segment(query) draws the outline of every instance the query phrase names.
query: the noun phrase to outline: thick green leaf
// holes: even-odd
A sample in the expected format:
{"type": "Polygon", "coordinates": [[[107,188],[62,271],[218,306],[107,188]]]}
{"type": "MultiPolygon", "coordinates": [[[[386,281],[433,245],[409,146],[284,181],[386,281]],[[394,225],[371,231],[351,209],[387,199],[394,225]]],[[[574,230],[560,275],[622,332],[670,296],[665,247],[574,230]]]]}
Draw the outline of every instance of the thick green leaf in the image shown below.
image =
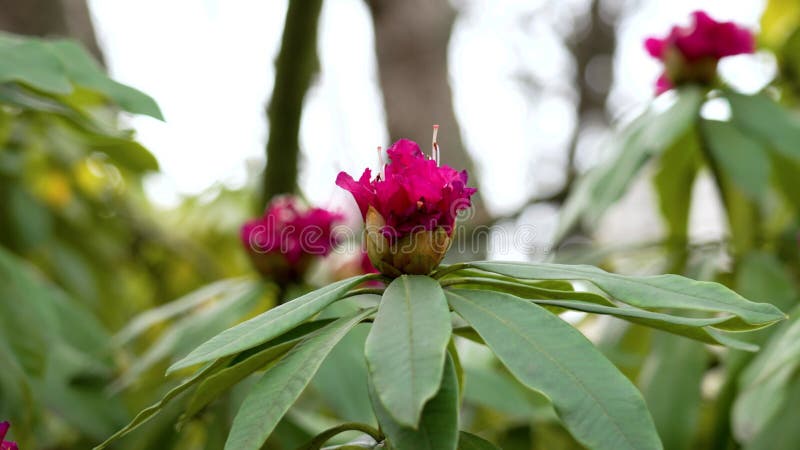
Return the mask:
{"type": "Polygon", "coordinates": [[[397,450],[455,450],[458,442],[458,400],[459,396],[457,378],[452,360],[448,355],[445,361],[441,385],[434,397],[429,400],[425,406],[416,429],[404,426],[396,421],[377,396],[374,385],[370,382],[370,391],[374,410],[383,431],[387,437],[391,447],[397,450]]]}
{"type": "Polygon", "coordinates": [[[236,278],[234,279],[223,279],[202,287],[178,299],[165,304],[156,308],[149,309],[130,320],[126,326],[115,335],[114,340],[116,345],[122,345],[137,337],[153,326],[188,312],[199,307],[205,303],[225,295],[238,295],[252,289],[253,280],[248,278],[236,278]]]}
{"type": "Polygon", "coordinates": [[[395,279],[384,292],[376,318],[365,344],[365,354],[370,374],[377,396],[396,421],[405,426],[416,427],[425,402],[435,395],[439,388],[447,346],[452,330],[449,310],[443,290],[437,282],[429,277],[404,275],[395,279]]]}
{"type": "Polygon", "coordinates": [[[716,283],[692,280],[678,275],[638,276],[625,276],[606,272],[594,266],[535,263],[477,262],[470,265],[475,268],[516,278],[533,279],[560,279],[589,281],[619,301],[642,308],[668,308],[730,314],[728,320],[715,325],[716,328],[728,330],[744,330],[761,328],[786,318],[782,312],[770,304],[751,302],[726,287],[716,283]]]}
{"type": "Polygon", "coordinates": [[[74,41],[64,40],[43,43],[60,61],[69,77],[74,83],[104,94],[126,111],[137,114],[147,115],[160,120],[164,120],[161,112],[155,101],[149,96],[131,87],[115,82],[108,77],[95,61],[90,54],[74,41]]]}
{"type": "Polygon", "coordinates": [[[461,431],[459,434],[458,450],[500,450],[498,447],[478,436],[467,432],[461,431]]]}
{"type": "Polygon", "coordinates": [[[242,404],[234,420],[225,446],[226,450],[259,450],[280,420],[303,391],[327,356],[337,343],[356,325],[374,312],[374,307],[340,319],[321,329],[296,346],[277,364],[269,369],[255,385],[242,404]]]}
{"type": "Polygon", "coordinates": [[[503,413],[515,419],[527,420],[547,414],[549,409],[550,418],[554,417],[553,412],[549,407],[549,401],[537,393],[529,390],[510,376],[496,369],[466,366],[465,370],[466,384],[464,397],[467,402],[503,413]],[[538,396],[541,402],[535,402],[538,396]]]}
{"type": "Polygon", "coordinates": [[[763,146],[740,131],[739,127],[730,122],[703,120],[701,128],[703,139],[716,163],[727,175],[730,180],[752,199],[756,200],[762,197],[769,187],[770,167],[769,155],[763,146]]]}
{"type": "Polygon", "coordinates": [[[797,405],[800,404],[800,374],[795,374],[794,378],[788,385],[784,397],[783,407],[779,410],[754,439],[743,446],[744,450],[796,450],[800,441],[800,427],[798,426],[797,405]]]}
{"type": "Polygon", "coordinates": [[[657,432],[641,395],[631,383],[579,332],[559,318],[536,305],[508,294],[468,290],[447,290],[447,297],[454,310],[471,324],[510,372],[529,388],[540,392],[550,398],[557,412],[574,437],[589,448],[616,450],[626,449],[637,450],[662,448],[657,432]]]}
{"type": "Polygon", "coordinates": [[[94,448],[94,450],[101,450],[108,447],[113,442],[126,435],[148,421],[161,411],[169,402],[207,377],[219,370],[226,365],[231,358],[223,358],[207,365],[185,381],[168,392],[161,400],[139,412],[130,423],[110,437],[102,443],[94,448]]]}
{"type": "Polygon", "coordinates": [[[688,450],[694,448],[692,444],[699,427],[698,421],[701,404],[701,385],[709,360],[707,352],[701,344],[661,334],[654,336],[654,345],[642,372],[639,383],[666,450],[688,450]]]}
{"type": "Polygon", "coordinates": [[[27,262],[0,248],[0,339],[6,342],[20,364],[29,375],[39,375],[45,370],[48,348],[55,337],[53,332],[58,329],[58,320],[53,303],[53,290],[37,277],[35,273],[27,262]]]}
{"type": "Polygon", "coordinates": [[[65,94],[72,92],[73,88],[63,66],[58,59],[46,46],[44,42],[37,39],[20,39],[6,35],[0,35],[0,84],[11,81],[24,83],[30,86],[50,93],[65,94]]]}
{"type": "Polygon", "coordinates": [[[610,206],[622,196],[629,185],[649,158],[660,153],[686,132],[696,117],[704,97],[702,91],[694,87],[686,87],[678,90],[678,99],[671,107],[662,112],[648,111],[629,125],[613,143],[615,147],[610,150],[612,158],[593,170],[580,181],[564,206],[556,233],[555,240],[560,240],[581,217],[591,224],[596,223],[610,206]]]}
{"type": "Polygon", "coordinates": [[[320,320],[302,324],[296,328],[266,343],[260,351],[251,350],[237,356],[231,366],[221,370],[203,381],[194,392],[180,421],[181,424],[191,418],[220,395],[248,376],[282,357],[303,338],[308,334],[312,333],[329,324],[333,320],[320,320]]]}
{"type": "Polygon", "coordinates": [[[779,411],[785,399],[789,383],[800,365],[800,307],[792,313],[791,320],[782,325],[762,351],[751,363],[743,373],[740,379],[740,393],[733,408],[733,426],[735,434],[740,441],[747,442],[753,439],[779,411]]]}
{"type": "Polygon", "coordinates": [[[800,124],[785,110],[777,103],[764,94],[750,95],[740,94],[728,91],[725,95],[731,105],[733,120],[742,130],[768,144],[783,155],[796,161],[800,161],[800,148],[797,144],[800,140],[800,124]]]}
{"type": "Polygon", "coordinates": [[[692,339],[711,344],[723,345],[747,351],[757,351],[758,347],[747,342],[737,340],[729,336],[708,327],[721,323],[729,319],[725,317],[699,318],[684,317],[655,312],[629,307],[610,307],[583,302],[566,300],[534,300],[536,304],[543,305],[556,306],[590,313],[611,315],[638,324],[662,330],[678,335],[688,337],[692,339]]]}
{"type": "Polygon", "coordinates": [[[686,134],[665,151],[659,159],[658,168],[653,177],[653,183],[659,198],[659,205],[662,216],[668,228],[668,237],[671,242],[683,247],[688,237],[688,232],[687,228],[693,188],[695,179],[701,164],[697,137],[694,131],[686,134]]]}
{"type": "Polygon", "coordinates": [[[368,372],[364,354],[364,345],[370,329],[369,324],[360,324],[354,329],[336,346],[320,368],[311,383],[314,390],[336,414],[338,418],[345,421],[371,424],[375,421],[369,397],[368,384],[368,372]]]}
{"type": "Polygon", "coordinates": [[[337,282],[316,290],[268,311],[221,333],[200,346],[184,358],[171,366],[167,373],[224,356],[231,355],[263,343],[283,333],[309,318],[342,297],[347,291],[369,279],[372,275],[362,275],[337,282]]]}

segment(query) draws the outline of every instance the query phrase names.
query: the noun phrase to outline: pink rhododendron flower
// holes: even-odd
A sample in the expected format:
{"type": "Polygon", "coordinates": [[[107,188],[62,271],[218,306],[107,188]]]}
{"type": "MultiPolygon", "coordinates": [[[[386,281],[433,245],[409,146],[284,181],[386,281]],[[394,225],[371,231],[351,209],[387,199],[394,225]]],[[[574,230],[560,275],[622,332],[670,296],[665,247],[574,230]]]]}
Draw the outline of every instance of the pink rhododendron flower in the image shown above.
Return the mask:
{"type": "Polygon", "coordinates": [[[302,275],[310,262],[314,258],[328,255],[337,242],[333,232],[335,224],[343,219],[342,215],[320,208],[304,208],[295,197],[281,196],[274,199],[269,203],[263,216],[246,222],[241,229],[241,239],[256,267],[263,275],[283,281],[302,275]]]}
{"type": "Polygon", "coordinates": [[[460,172],[448,166],[440,166],[433,160],[426,158],[417,143],[403,138],[386,150],[391,162],[384,166],[384,174],[373,177],[368,167],[357,182],[348,173],[340,172],[335,184],[351,192],[358,205],[362,215],[366,220],[367,212],[371,206],[386,220],[382,231],[387,238],[394,239],[402,237],[419,230],[433,230],[441,226],[448,234],[452,233],[457,213],[471,206],[470,198],[477,190],[467,187],[467,171],[460,172]]]}
{"type": "Polygon", "coordinates": [[[10,427],[10,423],[6,421],[0,423],[0,450],[18,450],[18,445],[14,442],[5,440],[6,435],[10,427]]]}
{"type": "Polygon", "coordinates": [[[657,82],[656,89],[659,94],[683,82],[698,82],[706,84],[710,83],[716,75],[716,63],[724,57],[754,52],[755,44],[752,32],[731,22],[717,22],[702,11],[695,11],[692,15],[694,24],[684,27],[674,26],[666,37],[660,38],[650,37],[645,42],[645,48],[651,56],[660,60],[665,64],[665,71],[657,82]]]}
{"type": "Polygon", "coordinates": [[[338,175],[336,184],[352,193],[365,220],[365,236],[369,260],[378,271],[392,277],[404,274],[428,274],[441,262],[449,248],[457,214],[472,205],[470,199],[477,189],[467,187],[467,172],[438,164],[438,145],[436,138],[438,126],[434,126],[433,159],[427,159],[416,143],[405,139],[399,140],[387,150],[391,162],[383,166],[382,172],[373,179],[370,169],[366,169],[358,181],[343,172],[338,175]]]}

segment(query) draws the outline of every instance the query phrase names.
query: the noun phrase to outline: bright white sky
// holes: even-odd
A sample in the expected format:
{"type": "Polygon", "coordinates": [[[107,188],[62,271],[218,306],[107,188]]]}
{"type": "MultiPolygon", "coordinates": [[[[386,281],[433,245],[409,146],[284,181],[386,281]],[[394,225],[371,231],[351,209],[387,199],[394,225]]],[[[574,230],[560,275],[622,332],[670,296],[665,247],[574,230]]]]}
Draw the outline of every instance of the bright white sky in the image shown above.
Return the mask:
{"type": "MultiPolygon", "coordinates": [[[[166,123],[140,116],[131,120],[141,141],[157,155],[164,173],[148,181],[148,192],[159,204],[174,204],[182,193],[198,193],[219,182],[233,186],[242,185],[248,173],[262,167],[267,126],[263,109],[273,85],[273,62],[278,50],[286,6],[286,0],[141,0],[134,2],[90,0],[95,22],[113,77],[153,95],[162,108],[166,123]]],[[[460,11],[451,42],[450,69],[456,109],[468,148],[481,167],[482,189],[496,213],[512,210],[538,189],[559,180],[548,173],[558,170],[563,146],[574,124],[573,105],[558,93],[571,72],[570,61],[557,36],[571,30],[573,12],[585,10],[585,0],[463,0],[455,2],[460,11]],[[536,98],[514,78],[521,72],[531,74],[549,88],[536,98]],[[523,28],[520,18],[543,7],[548,13],[523,28]]],[[[374,165],[374,147],[388,144],[383,108],[377,81],[371,22],[363,0],[326,0],[322,16],[319,39],[322,73],[307,99],[300,138],[304,153],[301,182],[309,199],[322,205],[346,202],[344,194],[332,186],[338,170],[360,173],[366,165],[374,165]]],[[[643,50],[641,42],[647,35],[665,33],[674,22],[686,22],[689,12],[702,7],[714,17],[756,26],[763,6],[763,0],[641,0],[638,7],[626,7],[626,17],[619,30],[620,43],[611,106],[616,115],[641,108],[650,98],[659,67],[643,50]]],[[[753,56],[728,62],[728,72],[739,72],[741,64],[753,66],[753,56]]],[[[763,69],[750,79],[736,79],[742,86],[758,87],[763,69]]]]}

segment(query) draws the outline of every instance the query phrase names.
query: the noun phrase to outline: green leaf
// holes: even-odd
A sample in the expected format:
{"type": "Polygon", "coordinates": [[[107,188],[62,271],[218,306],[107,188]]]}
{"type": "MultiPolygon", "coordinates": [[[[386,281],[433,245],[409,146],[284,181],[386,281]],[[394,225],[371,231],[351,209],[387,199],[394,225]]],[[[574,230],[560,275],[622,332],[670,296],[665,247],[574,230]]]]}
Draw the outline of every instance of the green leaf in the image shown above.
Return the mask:
{"type": "Polygon", "coordinates": [[[727,175],[730,180],[752,199],[757,200],[762,197],[769,187],[770,167],[769,155],[760,143],[750,138],[740,131],[739,127],[730,122],[703,120],[701,127],[703,139],[716,163],[727,175]]]}
{"type": "Polygon", "coordinates": [[[370,383],[371,398],[374,410],[383,431],[387,437],[392,449],[400,450],[455,450],[458,442],[458,384],[453,362],[448,355],[445,361],[441,385],[434,397],[426,403],[416,429],[404,426],[396,421],[377,396],[374,385],[370,383]]]}
{"type": "Polygon", "coordinates": [[[138,90],[111,80],[88,52],[83,49],[78,43],[68,40],[55,41],[42,43],[58,58],[70,79],[76,84],[104,94],[124,110],[132,113],[147,115],[163,121],[163,116],[156,102],[149,96],[138,90]]]}
{"type": "Polygon", "coordinates": [[[170,373],[186,367],[243,351],[276,337],[316,314],[340,298],[350,289],[370,279],[372,275],[362,275],[337,282],[316,290],[270,310],[223,332],[201,345],[184,358],[171,366],[166,373],[170,373]]]}
{"type": "Polygon", "coordinates": [[[800,374],[795,374],[794,378],[788,385],[783,398],[783,406],[773,417],[771,421],[756,435],[754,439],[742,447],[746,450],[796,450],[798,442],[800,442],[800,427],[798,427],[797,406],[800,402],[800,374]]]}
{"type": "Polygon", "coordinates": [[[225,446],[226,450],[259,450],[280,420],[300,395],[335,345],[356,325],[375,312],[373,307],[349,316],[341,318],[321,329],[295,347],[277,364],[268,370],[260,380],[255,384],[243,403],[235,417],[225,446]]]}
{"type": "Polygon", "coordinates": [[[769,342],[745,370],[739,380],[740,392],[733,409],[733,428],[738,439],[747,442],[753,439],[779,411],[785,399],[790,381],[800,365],[800,307],[792,313],[792,319],[781,326],[769,342]]]}
{"type": "Polygon", "coordinates": [[[416,427],[425,402],[435,395],[439,388],[447,346],[452,330],[449,310],[443,290],[437,282],[430,277],[415,275],[404,275],[395,279],[385,290],[379,306],[379,310],[365,345],[365,354],[370,374],[377,396],[396,421],[405,426],[416,427]]]}
{"type": "Polygon", "coordinates": [[[122,168],[129,170],[137,174],[152,171],[159,171],[159,166],[158,161],[152,153],[139,143],[128,138],[112,136],[92,135],[85,136],[87,142],[87,146],[90,150],[104,153],[122,168]]]}
{"type": "Polygon", "coordinates": [[[751,302],[726,287],[716,283],[692,280],[678,275],[638,276],[625,276],[607,272],[592,266],[533,263],[486,262],[478,262],[469,264],[475,268],[516,278],[531,279],[551,279],[584,280],[592,283],[619,301],[641,308],[668,308],[730,314],[729,319],[714,326],[726,330],[747,330],[761,328],[784,319],[785,315],[771,304],[751,302]]]}
{"type": "MultiPolygon", "coordinates": [[[[546,409],[541,406],[546,405],[549,410],[549,401],[536,392],[530,391],[510,376],[496,369],[466,366],[465,370],[466,384],[464,396],[465,400],[475,405],[492,409],[507,415],[515,419],[528,420],[535,417],[540,417],[545,414],[546,409]],[[537,397],[541,399],[541,402],[534,402],[537,397]]],[[[551,418],[555,416],[550,410],[551,418]]]]}
{"type": "Polygon", "coordinates": [[[678,90],[678,99],[670,108],[662,112],[649,111],[638,118],[626,128],[614,142],[613,148],[609,150],[612,156],[608,161],[594,169],[580,181],[564,206],[556,232],[555,240],[560,240],[581,217],[589,224],[595,224],[610,206],[620,198],[649,158],[660,153],[686,132],[696,117],[704,97],[703,92],[695,87],[686,87],[678,90]]]}
{"type": "Polygon", "coordinates": [[[564,300],[534,300],[535,304],[555,306],[591,313],[611,315],[634,323],[661,330],[710,344],[723,345],[747,351],[758,351],[758,346],[732,338],[708,327],[727,321],[727,317],[697,318],[685,317],[655,312],[629,307],[608,307],[584,302],[564,300]]]}
{"type": "Polygon", "coordinates": [[[258,282],[252,282],[227,291],[224,296],[192,314],[183,317],[167,328],[145,352],[132,363],[130,367],[113,385],[113,389],[123,389],[140,378],[143,373],[161,361],[174,359],[183,356],[198,345],[218,333],[238,322],[254,309],[264,294],[265,284],[258,282]]]}
{"type": "Polygon", "coordinates": [[[459,434],[458,450],[502,450],[491,443],[476,435],[462,431],[459,434]]]}
{"type": "Polygon", "coordinates": [[[698,421],[702,400],[700,387],[709,362],[709,357],[705,349],[701,344],[661,334],[654,336],[654,344],[642,372],[639,383],[666,450],[687,450],[695,448],[692,444],[699,427],[698,421]]]}
{"type": "Polygon", "coordinates": [[[526,386],[550,398],[558,414],[574,437],[590,449],[628,450],[661,449],[657,432],[641,395],[631,383],[579,332],[556,316],[534,304],[507,294],[468,290],[447,290],[447,297],[454,310],[471,324],[510,372],[526,386]]]}
{"type": "Polygon", "coordinates": [[[696,132],[687,133],[664,152],[659,159],[658,168],[653,177],[653,183],[659,198],[659,205],[662,216],[668,228],[668,236],[671,242],[679,246],[677,250],[682,251],[688,238],[688,233],[687,229],[694,182],[701,164],[696,132]]]}
{"type": "Polygon", "coordinates": [[[169,391],[161,400],[139,412],[130,423],[110,437],[102,443],[94,448],[94,450],[101,450],[107,448],[110,444],[129,433],[148,421],[161,411],[165,406],[175,398],[224,366],[228,362],[230,358],[219,359],[202,369],[179,385],[169,391]]]}
{"type": "Polygon", "coordinates": [[[234,279],[223,279],[202,287],[178,299],[165,304],[156,308],[149,309],[130,320],[127,325],[114,336],[115,345],[123,345],[137,337],[152,327],[198,308],[205,303],[224,295],[228,296],[232,291],[234,296],[252,289],[253,280],[248,278],[236,278],[234,279]]]}
{"type": "Polygon", "coordinates": [[[37,39],[22,39],[5,35],[0,35],[0,83],[11,82],[20,82],[40,90],[57,94],[68,94],[72,92],[73,88],[65,70],[59,60],[46,46],[44,42],[37,39]]]}
{"type": "Polygon", "coordinates": [[[797,144],[800,140],[800,125],[789,113],[765,94],[745,95],[727,91],[725,95],[731,105],[733,120],[739,128],[748,134],[768,144],[781,154],[796,161],[800,161],[800,148],[797,144]]]}
{"type": "Polygon", "coordinates": [[[264,368],[269,364],[279,359],[308,334],[316,331],[332,322],[332,320],[321,320],[302,324],[289,332],[274,339],[263,345],[265,348],[256,352],[250,351],[245,353],[254,352],[249,355],[241,354],[234,360],[232,365],[218,372],[204,380],[197,388],[188,403],[186,410],[180,420],[180,425],[190,419],[219,396],[254,372],[264,368]]]}
{"type": "Polygon", "coordinates": [[[371,424],[375,421],[369,397],[368,384],[368,372],[364,354],[365,341],[371,328],[368,324],[360,324],[349,333],[333,350],[330,355],[321,366],[312,382],[312,387],[341,420],[371,424]]]}

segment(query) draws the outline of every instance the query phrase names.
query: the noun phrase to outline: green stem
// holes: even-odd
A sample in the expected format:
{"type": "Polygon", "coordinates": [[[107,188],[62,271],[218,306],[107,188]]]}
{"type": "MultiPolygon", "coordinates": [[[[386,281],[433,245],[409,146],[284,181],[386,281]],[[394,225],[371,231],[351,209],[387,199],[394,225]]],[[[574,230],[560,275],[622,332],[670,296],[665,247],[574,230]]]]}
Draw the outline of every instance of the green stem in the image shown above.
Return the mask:
{"type": "Polygon", "coordinates": [[[302,448],[304,450],[320,450],[323,445],[329,440],[340,433],[348,431],[360,431],[372,437],[376,442],[380,442],[384,440],[384,437],[380,431],[368,425],[359,423],[346,423],[329,429],[316,436],[311,442],[302,448]]]}

